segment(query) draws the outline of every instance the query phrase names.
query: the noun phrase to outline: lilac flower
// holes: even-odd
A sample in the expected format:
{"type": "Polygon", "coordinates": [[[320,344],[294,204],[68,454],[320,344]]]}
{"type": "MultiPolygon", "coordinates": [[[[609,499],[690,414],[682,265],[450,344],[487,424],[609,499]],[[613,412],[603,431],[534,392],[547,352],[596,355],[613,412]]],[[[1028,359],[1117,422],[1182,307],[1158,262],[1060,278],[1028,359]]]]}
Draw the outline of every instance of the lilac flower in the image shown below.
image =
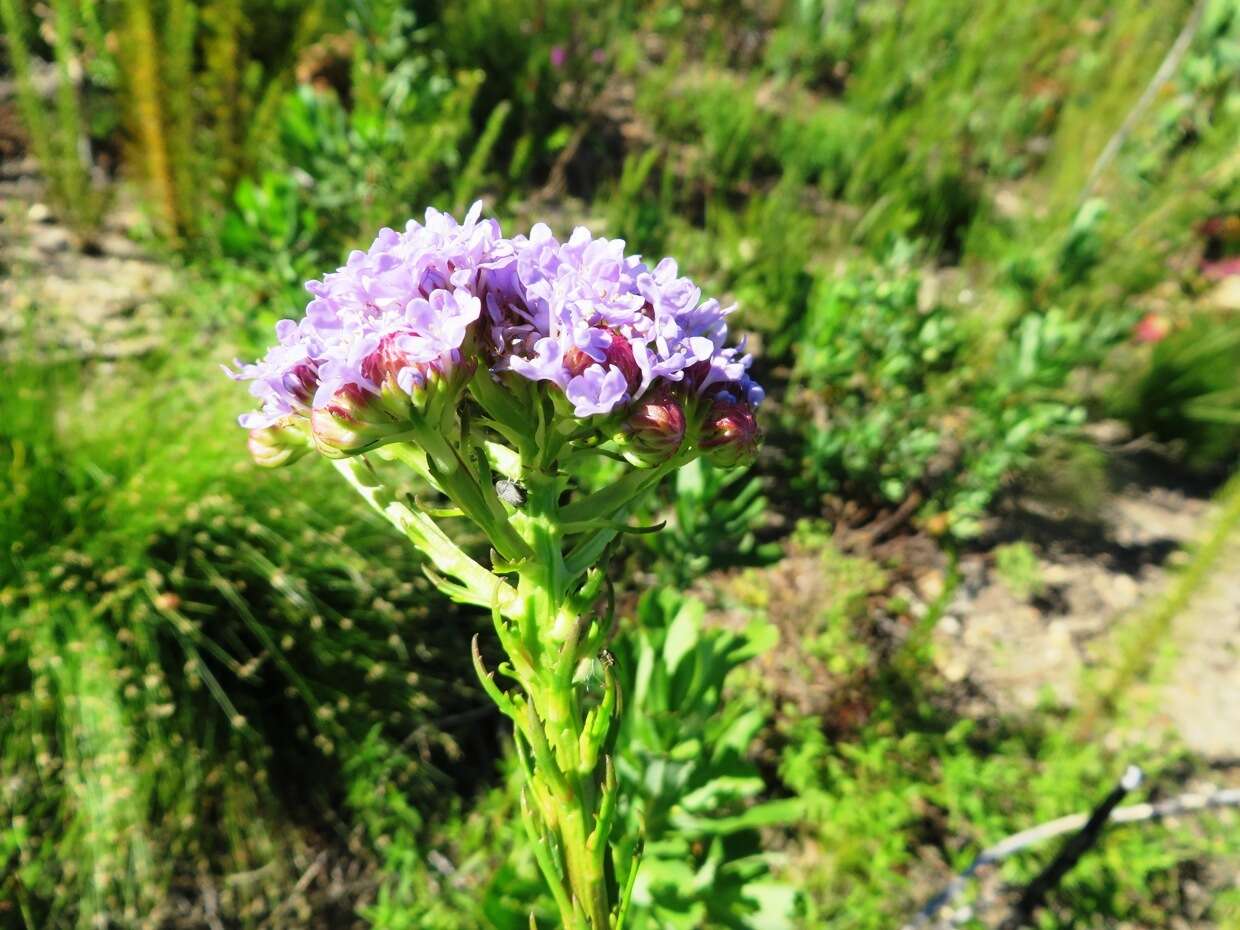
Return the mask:
{"type": "Polygon", "coordinates": [[[480,204],[476,204],[460,225],[447,214],[428,209],[424,223],[410,222],[403,233],[382,229],[369,250],[352,252],[342,268],[306,285],[312,296],[302,321],[282,320],[277,326],[278,342],[258,364],[241,366],[233,378],[252,381],[251,391],[262,403],[261,411],[241,416],[241,425],[250,429],[268,426],[290,414],[308,416],[312,407],[326,406],[343,387],[354,386],[374,394],[388,375],[409,396],[437,376],[445,375],[461,362],[460,350],[482,309],[476,293],[489,272],[512,262],[511,249],[493,220],[479,221],[480,204]]]}
{"type": "Polygon", "coordinates": [[[232,377],[248,381],[261,409],[241,417],[241,425],[255,430],[331,407],[336,421],[389,423],[398,432],[404,403],[418,404],[434,385],[451,381],[459,391],[476,364],[485,364],[499,379],[515,377],[548,384],[565,398],[579,419],[625,415],[646,395],[675,388],[684,399],[701,395],[707,407],[728,404],[756,408],[763,393],[749,378],[750,355],[727,344],[729,309],[710,299],[667,258],[651,268],[638,256],[626,254],[624,240],[595,237],[580,226],[563,242],[541,223],[526,236],[504,238],[496,221],[480,219],[480,204],[475,204],[463,221],[430,209],[422,222],[409,221],[403,232],[382,229],[368,250],[352,252],[342,268],[306,285],[311,297],[301,321],[283,320],[277,327],[278,342],[259,363],[241,366],[232,377]],[[371,416],[364,408],[383,399],[383,416],[371,416]]]}
{"type": "Polygon", "coordinates": [[[250,393],[262,403],[260,411],[242,414],[239,418],[240,425],[250,430],[267,427],[292,414],[307,415],[318,380],[318,359],[317,346],[310,340],[305,340],[297,325],[289,320],[282,320],[277,326],[278,341],[258,363],[245,365],[238,362],[238,371],[224,370],[233,380],[251,380],[250,393]]]}
{"type": "Polygon", "coordinates": [[[432,291],[429,298],[413,297],[399,309],[392,305],[387,312],[364,319],[351,333],[353,341],[340,347],[343,351],[328,358],[320,367],[320,383],[315,395],[315,407],[327,403],[339,389],[349,384],[377,394],[389,379],[410,397],[434,376],[447,376],[462,361],[460,351],[469,327],[480,315],[480,301],[468,291],[459,288],[452,291],[443,289],[432,291]]]}
{"type": "Polygon", "coordinates": [[[679,382],[689,367],[706,362],[710,371],[694,387],[701,391],[718,380],[741,381],[750,361],[736,349],[724,349],[727,333],[726,318],[730,311],[714,300],[701,301],[701,291],[689,279],[679,277],[677,263],[667,258],[651,270],[636,256],[625,256],[623,240],[596,239],[580,226],[565,243],[559,242],[545,225],[538,224],[527,237],[514,238],[516,286],[523,294],[507,313],[493,313],[493,325],[501,334],[499,344],[510,353],[499,364],[528,379],[549,381],[564,390],[579,417],[607,413],[642,396],[656,381],[679,382]],[[621,378],[609,373],[618,367],[624,376],[625,390],[621,390],[621,378]],[[586,357],[599,369],[587,374],[586,357]],[[583,378],[570,391],[569,382],[583,378]]]}
{"type": "Polygon", "coordinates": [[[582,417],[609,413],[625,399],[628,394],[627,381],[619,368],[606,368],[598,364],[592,364],[580,374],[573,377],[565,387],[565,395],[574,406],[576,415],[582,417]]]}

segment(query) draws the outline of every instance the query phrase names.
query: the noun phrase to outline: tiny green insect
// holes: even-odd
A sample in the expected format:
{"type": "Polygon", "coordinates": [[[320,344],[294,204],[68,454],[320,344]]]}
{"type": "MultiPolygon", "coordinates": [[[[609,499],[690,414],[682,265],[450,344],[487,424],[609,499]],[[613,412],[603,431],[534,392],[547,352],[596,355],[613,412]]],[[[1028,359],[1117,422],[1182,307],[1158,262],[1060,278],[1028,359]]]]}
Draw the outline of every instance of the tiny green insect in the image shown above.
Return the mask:
{"type": "Polygon", "coordinates": [[[593,662],[589,663],[582,679],[586,694],[592,694],[596,691],[600,692],[604,690],[606,676],[604,670],[614,668],[616,660],[613,654],[605,649],[601,649],[597,656],[597,663],[593,662]]]}

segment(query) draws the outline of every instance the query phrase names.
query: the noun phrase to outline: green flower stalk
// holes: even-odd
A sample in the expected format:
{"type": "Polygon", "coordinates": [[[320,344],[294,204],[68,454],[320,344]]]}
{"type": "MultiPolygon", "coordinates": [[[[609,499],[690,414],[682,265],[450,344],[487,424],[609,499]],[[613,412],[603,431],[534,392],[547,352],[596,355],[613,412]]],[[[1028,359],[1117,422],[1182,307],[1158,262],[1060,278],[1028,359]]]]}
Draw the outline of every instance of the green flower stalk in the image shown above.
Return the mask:
{"type": "Polygon", "coordinates": [[[510,720],[524,777],[521,806],[525,828],[566,930],[619,930],[623,925],[639,862],[614,860],[612,834],[619,792],[613,757],[624,701],[606,646],[614,626],[606,553],[622,533],[650,530],[626,523],[632,504],[668,474],[701,454],[728,465],[753,459],[760,438],[753,413],[763,394],[747,375],[750,358],[726,344],[726,313],[665,260],[653,268],[623,252],[623,242],[592,238],[583,228],[562,244],[541,224],[526,237],[503,238],[493,220],[479,222],[477,205],[463,223],[429,210],[425,224],[411,222],[402,235],[384,229],[368,252],[354,252],[345,267],[307,286],[313,295],[303,319],[278,325],[279,344],[233,376],[250,382],[262,409],[242,417],[258,465],[283,466],[315,450],[330,460],[353,488],[427,557],[429,577],[447,596],[488,610],[504,658],[489,668],[475,636],[472,658],[483,689],[510,720]],[[445,501],[442,507],[415,506],[383,481],[376,459],[410,470],[445,501]],[[589,494],[573,480],[583,462],[602,456],[630,463],[631,471],[589,494]],[[473,524],[491,544],[488,565],[461,548],[444,527],[461,518],[473,524]]]}

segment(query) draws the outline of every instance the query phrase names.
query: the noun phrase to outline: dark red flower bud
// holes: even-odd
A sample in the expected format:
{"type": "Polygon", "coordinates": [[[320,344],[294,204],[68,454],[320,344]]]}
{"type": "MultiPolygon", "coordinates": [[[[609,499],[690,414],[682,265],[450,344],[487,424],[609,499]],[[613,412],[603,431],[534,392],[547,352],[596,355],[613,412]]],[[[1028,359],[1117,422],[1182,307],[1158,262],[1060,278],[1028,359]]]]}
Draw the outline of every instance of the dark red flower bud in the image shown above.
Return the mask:
{"type": "Polygon", "coordinates": [[[642,372],[636,361],[632,348],[628,340],[618,332],[611,332],[612,339],[607,351],[607,362],[610,367],[619,369],[626,379],[630,391],[635,391],[642,382],[642,372]]]}
{"type": "Polygon", "coordinates": [[[761,436],[752,408],[746,403],[723,398],[710,404],[703,424],[699,444],[706,457],[712,464],[722,467],[733,467],[750,463],[756,459],[761,436]]]}
{"type": "Polygon", "coordinates": [[[404,334],[390,333],[382,337],[377,348],[361,361],[361,371],[364,376],[376,385],[381,386],[390,379],[394,381],[401,370],[410,366],[398,346],[398,341],[404,334]]]}
{"type": "Polygon", "coordinates": [[[574,377],[581,375],[591,364],[598,364],[592,357],[582,350],[574,346],[565,353],[563,360],[563,365],[568,374],[574,377]]]}
{"type": "Polygon", "coordinates": [[[290,401],[304,405],[307,413],[312,402],[313,396],[318,385],[318,377],[317,366],[310,362],[306,362],[291,368],[285,376],[285,384],[288,390],[290,401]]]}
{"type": "Polygon", "coordinates": [[[682,383],[687,391],[691,393],[697,393],[711,370],[711,364],[709,360],[701,360],[684,369],[682,383]]]}
{"type": "Polygon", "coordinates": [[[636,404],[615,439],[624,457],[637,467],[651,467],[665,462],[678,452],[684,440],[686,425],[683,408],[671,391],[665,388],[655,388],[636,404]]]}
{"type": "MultiPolygon", "coordinates": [[[[636,391],[642,380],[642,375],[629,342],[626,337],[615,331],[610,331],[611,340],[602,363],[607,368],[617,368],[624,375],[630,391],[636,391]]],[[[565,370],[574,377],[583,373],[591,364],[600,364],[586,352],[574,346],[565,353],[563,361],[565,370]]]]}

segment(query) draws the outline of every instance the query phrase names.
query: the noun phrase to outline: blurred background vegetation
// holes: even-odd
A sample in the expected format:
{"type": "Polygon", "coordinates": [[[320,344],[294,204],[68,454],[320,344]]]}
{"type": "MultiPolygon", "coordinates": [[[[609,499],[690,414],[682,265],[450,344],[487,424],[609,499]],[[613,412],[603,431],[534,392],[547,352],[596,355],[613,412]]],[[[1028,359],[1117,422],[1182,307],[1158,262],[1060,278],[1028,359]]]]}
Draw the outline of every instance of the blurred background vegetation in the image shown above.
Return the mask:
{"type": "MultiPolygon", "coordinates": [[[[1240,447],[1240,0],[0,0],[3,318],[0,330],[0,926],[28,928],[521,928],[553,921],[515,823],[512,759],[465,657],[480,618],[435,596],[408,548],[312,463],[270,474],[251,467],[233,418],[246,402],[218,365],[259,352],[277,319],[301,313],[304,282],[428,205],[460,211],[480,197],[510,232],[543,218],[562,234],[581,221],[653,258],[670,254],[711,292],[736,301],[767,392],[765,456],[748,475],[689,466],[644,506],[669,529],[631,543],[613,573],[627,621],[615,647],[631,704],[622,754],[627,842],[647,838],[634,928],[896,927],[988,842],[1092,803],[1137,758],[1160,793],[1240,772],[1192,751],[1160,724],[1154,686],[1171,679],[1174,621],[1226,553],[1240,517],[1240,485],[1227,483],[1240,447]],[[1018,607],[1053,618],[1055,584],[1040,568],[1069,524],[1107,542],[1100,515],[1131,452],[1158,466],[1145,486],[1216,501],[1194,525],[1168,592],[1112,617],[1076,686],[1015,710],[946,658],[940,632],[969,622],[970,564],[987,564],[1018,607]],[[1010,515],[1029,506],[1054,515],[1050,543],[1026,540],[1010,515]]],[[[1235,820],[1126,828],[1084,859],[1040,918],[1043,927],[1237,926],[1235,820]]],[[[1000,881],[1018,887],[1045,859],[1037,849],[1006,863],[1000,881]]]]}

